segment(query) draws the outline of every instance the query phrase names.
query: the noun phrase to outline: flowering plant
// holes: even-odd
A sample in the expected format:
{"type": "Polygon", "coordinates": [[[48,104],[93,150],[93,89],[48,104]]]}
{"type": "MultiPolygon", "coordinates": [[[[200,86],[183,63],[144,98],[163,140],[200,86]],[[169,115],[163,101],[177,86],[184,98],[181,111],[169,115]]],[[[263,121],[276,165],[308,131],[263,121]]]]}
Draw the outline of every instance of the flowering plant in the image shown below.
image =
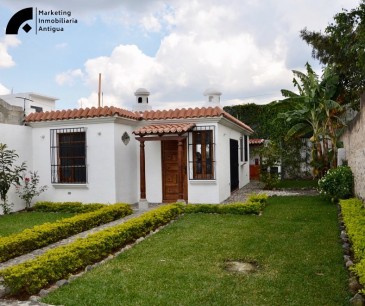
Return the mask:
{"type": "Polygon", "coordinates": [[[330,199],[334,202],[338,202],[339,199],[345,199],[350,198],[353,194],[353,175],[350,166],[341,166],[329,170],[318,182],[320,194],[330,199]]]}
{"type": "Polygon", "coordinates": [[[36,196],[38,196],[47,189],[47,186],[45,185],[38,188],[39,181],[39,177],[36,171],[32,172],[31,170],[29,173],[29,177],[25,176],[21,182],[16,188],[16,192],[19,196],[19,197],[25,201],[27,211],[30,207],[32,199],[36,196]]]}

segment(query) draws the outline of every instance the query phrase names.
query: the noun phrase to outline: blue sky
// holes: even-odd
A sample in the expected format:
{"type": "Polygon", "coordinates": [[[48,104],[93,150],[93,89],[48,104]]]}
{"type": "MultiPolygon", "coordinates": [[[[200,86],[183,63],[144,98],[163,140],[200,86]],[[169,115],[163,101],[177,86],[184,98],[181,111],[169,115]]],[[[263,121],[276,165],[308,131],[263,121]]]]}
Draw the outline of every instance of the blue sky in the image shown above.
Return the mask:
{"type": "Polygon", "coordinates": [[[56,107],[60,109],[97,106],[98,72],[102,73],[102,88],[105,105],[114,105],[130,109],[135,102],[134,91],[140,87],[146,87],[151,93],[150,101],[155,108],[192,107],[201,105],[204,100],[203,93],[206,88],[213,87],[222,91],[223,105],[246,103],[265,103],[281,98],[280,89],[292,89],[292,69],[302,70],[307,60],[320,72],[320,66],[311,57],[311,49],[299,38],[299,31],[305,27],[311,30],[322,30],[342,8],[351,9],[359,4],[359,0],[293,0],[233,0],[224,2],[216,0],[185,1],[181,0],[162,1],[158,0],[122,1],[115,0],[65,1],[59,3],[47,0],[30,1],[22,0],[1,0],[0,7],[0,94],[24,92],[35,92],[59,98],[56,107]],[[18,35],[5,35],[5,28],[11,16],[19,10],[30,6],[45,10],[62,10],[71,11],[72,17],[78,20],[78,24],[64,25],[64,32],[42,32],[35,36],[34,29],[27,33],[21,30],[18,35]]]}

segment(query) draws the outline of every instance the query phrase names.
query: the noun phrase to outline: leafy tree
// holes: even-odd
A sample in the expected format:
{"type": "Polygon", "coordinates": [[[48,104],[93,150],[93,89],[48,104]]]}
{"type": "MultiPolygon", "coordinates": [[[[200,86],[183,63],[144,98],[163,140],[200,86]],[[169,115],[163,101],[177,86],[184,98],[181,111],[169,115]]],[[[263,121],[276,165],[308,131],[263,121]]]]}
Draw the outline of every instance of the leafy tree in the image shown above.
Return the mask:
{"type": "Polygon", "coordinates": [[[6,144],[0,143],[0,197],[2,202],[0,205],[3,209],[3,213],[6,214],[10,213],[11,209],[11,205],[7,201],[7,194],[9,190],[12,185],[18,185],[22,176],[22,172],[26,170],[26,166],[24,162],[19,166],[14,165],[15,161],[19,156],[15,152],[15,150],[8,150],[6,144]]]}
{"type": "Polygon", "coordinates": [[[260,180],[265,184],[264,188],[269,190],[273,189],[278,185],[279,181],[279,174],[272,171],[272,168],[276,166],[280,162],[281,154],[279,146],[274,142],[269,142],[258,150],[261,162],[260,163],[260,180]]]}
{"type": "Polygon", "coordinates": [[[350,104],[354,109],[358,109],[359,105],[359,96],[365,89],[365,0],[361,0],[360,6],[349,11],[344,10],[334,16],[334,22],[328,25],[323,32],[310,31],[306,28],[301,31],[301,38],[313,47],[312,55],[322,63],[326,65],[332,66],[334,71],[339,77],[338,96],[337,100],[341,105],[350,104]]]}
{"type": "Polygon", "coordinates": [[[312,164],[314,171],[314,176],[322,176],[326,170],[332,166],[336,166],[337,154],[337,142],[338,136],[335,130],[343,124],[339,116],[341,110],[341,106],[331,98],[335,96],[338,82],[338,78],[331,69],[326,69],[321,80],[307,62],[306,67],[306,74],[299,71],[293,71],[294,77],[293,81],[294,87],[298,88],[299,94],[289,90],[282,90],[282,95],[287,98],[283,100],[292,103],[293,109],[279,115],[279,118],[284,119],[291,125],[286,135],[286,139],[305,136],[310,137],[312,144],[312,164]]]}
{"type": "Polygon", "coordinates": [[[255,131],[251,137],[252,138],[263,138],[274,142],[280,152],[282,169],[281,176],[290,178],[302,176],[301,169],[301,163],[306,162],[306,158],[302,159],[301,150],[303,146],[302,142],[292,138],[288,139],[284,139],[290,126],[285,119],[277,119],[278,114],[294,109],[292,105],[289,101],[274,101],[264,105],[259,105],[251,103],[242,105],[228,106],[224,107],[224,110],[249,125],[255,131]]]}

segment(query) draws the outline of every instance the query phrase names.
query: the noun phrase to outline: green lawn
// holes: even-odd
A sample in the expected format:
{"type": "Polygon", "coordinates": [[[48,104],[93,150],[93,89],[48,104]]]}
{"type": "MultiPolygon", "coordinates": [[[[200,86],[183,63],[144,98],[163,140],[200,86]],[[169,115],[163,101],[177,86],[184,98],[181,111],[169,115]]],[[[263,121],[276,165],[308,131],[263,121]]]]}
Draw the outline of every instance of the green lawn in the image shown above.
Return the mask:
{"type": "Polygon", "coordinates": [[[55,213],[33,212],[18,212],[20,213],[15,213],[7,215],[0,216],[0,236],[6,236],[23,231],[24,229],[33,227],[33,226],[42,224],[48,222],[52,222],[68,217],[74,216],[76,214],[66,213],[55,213]]]}
{"type": "Polygon", "coordinates": [[[309,189],[318,188],[318,181],[316,180],[280,180],[278,185],[277,188],[288,189],[309,189]]]}
{"type": "Polygon", "coordinates": [[[99,305],[316,305],[347,305],[349,298],[347,287],[347,273],[344,268],[337,219],[337,208],[318,197],[275,197],[269,199],[269,205],[262,216],[208,215],[200,214],[186,215],[179,220],[113,260],[93,270],[75,281],[44,298],[43,302],[68,306],[99,305]],[[256,262],[260,266],[257,273],[246,275],[229,272],[224,269],[226,260],[243,260],[256,262]]]}

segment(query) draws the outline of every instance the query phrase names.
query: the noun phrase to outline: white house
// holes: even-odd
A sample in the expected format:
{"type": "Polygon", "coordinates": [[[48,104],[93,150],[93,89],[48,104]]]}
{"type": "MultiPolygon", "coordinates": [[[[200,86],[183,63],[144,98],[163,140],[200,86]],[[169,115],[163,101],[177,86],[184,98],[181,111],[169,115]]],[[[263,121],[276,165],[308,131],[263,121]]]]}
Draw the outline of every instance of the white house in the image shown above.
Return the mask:
{"type": "Polygon", "coordinates": [[[21,93],[4,95],[0,95],[0,99],[4,100],[6,102],[11,105],[20,107],[24,110],[25,116],[33,112],[42,112],[55,110],[55,101],[59,99],[54,97],[32,92],[24,92],[26,93],[21,93]]]}
{"type": "MultiPolygon", "coordinates": [[[[48,185],[48,189],[37,200],[94,202],[113,203],[117,202],[138,203],[142,209],[147,203],[175,202],[183,200],[190,203],[220,203],[230,196],[232,191],[249,183],[249,135],[253,132],[250,127],[227,113],[219,106],[220,92],[214,90],[206,91],[207,100],[205,107],[169,110],[152,110],[148,101],[149,93],[146,89],[139,89],[135,92],[137,111],[130,111],[115,107],[105,107],[31,113],[25,118],[26,126],[19,126],[20,141],[15,148],[32,169],[38,171],[41,185],[48,185]]],[[[6,142],[11,149],[13,143],[6,131],[10,132],[12,126],[1,124],[0,142],[6,142]]]]}

